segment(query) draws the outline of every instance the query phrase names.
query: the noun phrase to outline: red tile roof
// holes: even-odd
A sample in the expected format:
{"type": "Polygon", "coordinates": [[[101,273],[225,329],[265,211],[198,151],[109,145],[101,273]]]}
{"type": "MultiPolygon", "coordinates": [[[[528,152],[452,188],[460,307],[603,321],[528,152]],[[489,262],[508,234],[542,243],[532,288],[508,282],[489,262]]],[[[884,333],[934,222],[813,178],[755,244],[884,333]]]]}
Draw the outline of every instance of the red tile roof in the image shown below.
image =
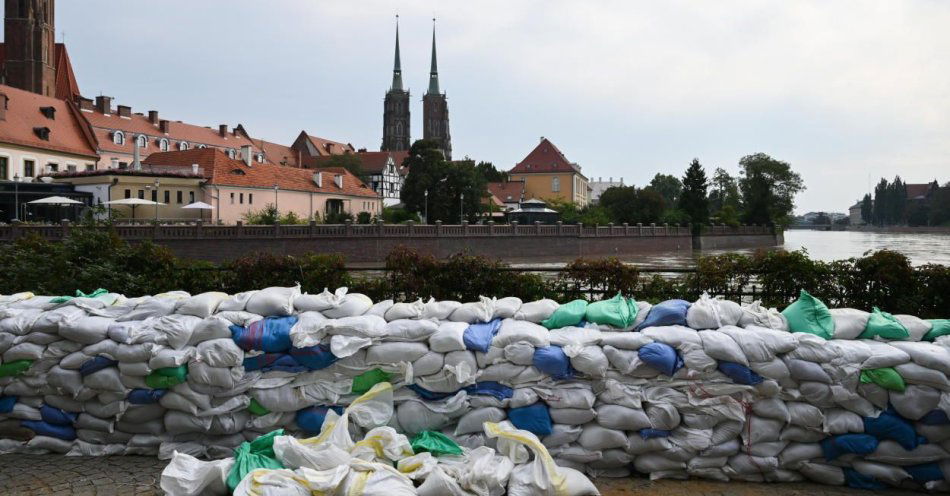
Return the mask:
{"type": "Polygon", "coordinates": [[[934,187],[934,183],[914,184],[905,184],[905,188],[907,199],[919,199],[926,198],[934,187]]]}
{"type": "Polygon", "coordinates": [[[519,203],[522,201],[524,194],[524,187],[525,183],[522,181],[509,181],[505,182],[491,182],[487,183],[487,190],[501,201],[505,203],[519,203]]]}
{"type": "Polygon", "coordinates": [[[78,115],[79,111],[74,104],[55,98],[45,96],[0,84],[0,93],[5,94],[8,99],[4,119],[0,121],[0,142],[78,155],[98,159],[92,139],[78,115]],[[35,128],[50,128],[49,141],[40,139],[35,132],[35,128]],[[55,111],[53,120],[48,118],[40,111],[44,107],[52,107],[55,111]]]}
{"type": "Polygon", "coordinates": [[[317,150],[320,156],[341,154],[348,153],[354,153],[356,150],[351,144],[347,144],[318,137],[305,132],[304,133],[317,150]]]}
{"type": "MultiPolygon", "coordinates": [[[[355,154],[360,157],[361,165],[361,169],[364,174],[381,174],[390,156],[393,158],[397,172],[404,176],[408,173],[408,169],[402,166],[404,159],[409,156],[409,151],[398,151],[396,152],[382,151],[376,152],[356,152],[355,154]]],[[[310,161],[315,169],[323,167],[331,160],[331,156],[323,156],[319,157],[315,157],[310,161]]]]}
{"type": "Polygon", "coordinates": [[[580,174],[580,170],[577,165],[569,161],[559,149],[546,138],[542,138],[540,144],[535,147],[525,158],[509,171],[511,173],[541,173],[572,172],[580,174]]]}
{"type": "MultiPolygon", "coordinates": [[[[55,60],[54,66],[56,71],[55,92],[55,97],[63,100],[74,101],[80,94],[78,86],[65,45],[62,43],[56,43],[54,56],[55,60]]],[[[6,59],[5,43],[0,43],[0,66],[3,65],[6,59]]]]}
{"type": "Polygon", "coordinates": [[[299,153],[291,147],[259,139],[251,139],[252,143],[265,153],[265,160],[270,163],[277,165],[284,165],[294,167],[298,167],[298,159],[299,153]]]}
{"type": "Polygon", "coordinates": [[[256,163],[249,167],[239,160],[230,159],[220,150],[211,148],[181,151],[153,153],[144,160],[143,164],[190,167],[195,164],[202,168],[209,184],[254,188],[271,189],[276,184],[282,190],[300,191],[377,198],[376,194],[355,176],[342,168],[325,168],[321,188],[314,181],[315,171],[300,168],[256,163]],[[335,175],[343,175],[343,187],[339,189],[333,180],[335,175]]]}

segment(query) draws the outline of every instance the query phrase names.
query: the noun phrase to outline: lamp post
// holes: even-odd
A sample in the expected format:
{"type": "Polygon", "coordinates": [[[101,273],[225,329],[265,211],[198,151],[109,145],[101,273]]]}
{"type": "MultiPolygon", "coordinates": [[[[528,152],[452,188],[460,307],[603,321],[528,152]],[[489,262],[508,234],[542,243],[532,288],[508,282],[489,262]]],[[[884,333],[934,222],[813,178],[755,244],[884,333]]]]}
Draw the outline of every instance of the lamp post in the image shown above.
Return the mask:
{"type": "Polygon", "coordinates": [[[21,179],[18,172],[14,175],[15,191],[15,209],[13,221],[19,221],[19,212],[18,189],[18,185],[21,179]]]}
{"type": "Polygon", "coordinates": [[[157,226],[159,219],[159,210],[158,206],[159,194],[159,188],[160,182],[156,177],[154,184],[155,190],[155,222],[157,226]]]}
{"type": "Polygon", "coordinates": [[[275,209],[277,212],[278,217],[279,217],[278,196],[279,185],[275,183],[274,185],[275,197],[275,209]]]}
{"type": "Polygon", "coordinates": [[[424,219],[426,224],[428,224],[428,190],[427,188],[424,192],[425,201],[424,204],[424,219]]]}
{"type": "Polygon", "coordinates": [[[462,224],[464,217],[464,193],[460,193],[460,225],[462,224]]]}

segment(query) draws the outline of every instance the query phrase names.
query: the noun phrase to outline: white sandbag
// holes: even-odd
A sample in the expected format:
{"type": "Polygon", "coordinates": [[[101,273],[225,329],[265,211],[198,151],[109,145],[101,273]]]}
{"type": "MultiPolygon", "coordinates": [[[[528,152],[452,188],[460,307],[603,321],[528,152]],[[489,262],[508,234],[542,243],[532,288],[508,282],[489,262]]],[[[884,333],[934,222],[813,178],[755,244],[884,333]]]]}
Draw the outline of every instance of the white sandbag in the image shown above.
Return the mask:
{"type": "Polygon", "coordinates": [[[864,433],[864,423],[862,417],[852,412],[841,409],[829,409],[824,412],[824,421],[823,428],[824,432],[835,435],[839,434],[854,433],[864,433]]]}
{"type": "Polygon", "coordinates": [[[348,291],[347,287],[340,287],[331,293],[326,287],[322,293],[316,295],[306,294],[301,294],[294,299],[294,308],[300,312],[310,312],[314,311],[319,312],[338,307],[342,304],[348,291]]]}
{"type": "Polygon", "coordinates": [[[898,485],[903,481],[912,477],[903,469],[899,467],[882,463],[878,463],[857,459],[852,462],[853,469],[858,472],[873,479],[893,485],[898,485]]]}
{"type": "Polygon", "coordinates": [[[493,317],[495,300],[480,295],[478,302],[463,303],[450,315],[449,320],[456,322],[463,322],[471,324],[490,321],[493,317]]]}
{"type": "Polygon", "coordinates": [[[440,322],[435,333],[429,336],[428,343],[432,351],[442,353],[465,350],[464,334],[469,324],[462,322],[440,322]]]}
{"type": "Polygon", "coordinates": [[[741,304],[742,315],[739,320],[738,326],[745,327],[754,326],[782,331],[788,331],[788,326],[787,319],[779,311],[774,308],[763,307],[760,301],[756,300],[750,304],[741,304]]]}
{"type": "Polygon", "coordinates": [[[950,350],[941,346],[926,342],[911,342],[891,341],[888,344],[901,350],[908,354],[913,362],[925,367],[938,370],[947,375],[950,375],[950,350]]]}
{"type": "Polygon", "coordinates": [[[553,300],[547,299],[543,299],[535,301],[523,303],[513,317],[517,320],[525,320],[531,322],[538,323],[550,317],[559,306],[559,304],[553,300]]]}
{"type": "Polygon", "coordinates": [[[739,345],[728,335],[714,330],[705,330],[698,333],[702,341],[704,352],[713,359],[737,363],[744,366],[749,367],[749,362],[739,345]]]}
{"type": "Polygon", "coordinates": [[[217,309],[218,312],[233,311],[245,311],[248,300],[258,292],[257,290],[250,290],[252,291],[243,292],[235,294],[219,302],[217,309]]]}
{"type": "Polygon", "coordinates": [[[363,294],[357,293],[349,293],[344,297],[342,302],[338,306],[322,311],[323,315],[331,319],[338,319],[346,317],[354,317],[363,315],[372,307],[373,303],[369,297],[363,294]]]}
{"type": "Polygon", "coordinates": [[[233,339],[222,338],[205,341],[198,344],[196,348],[196,358],[211,367],[234,367],[242,364],[244,357],[244,352],[234,343],[233,339]]]}
{"type": "Polygon", "coordinates": [[[508,318],[502,321],[501,325],[498,332],[492,341],[492,346],[503,348],[508,345],[517,342],[526,342],[538,348],[548,347],[550,343],[547,329],[537,324],[531,322],[516,320],[508,318]]]}
{"type": "Polygon", "coordinates": [[[515,297],[505,297],[494,300],[494,304],[493,319],[510,319],[514,317],[522,305],[522,299],[515,297]]]}
{"type": "Polygon", "coordinates": [[[613,448],[627,449],[628,445],[627,438],[623,431],[606,428],[595,423],[590,423],[583,426],[583,431],[578,439],[578,443],[587,450],[596,451],[601,451],[613,448]]]}
{"type": "Polygon", "coordinates": [[[686,317],[687,325],[692,328],[697,330],[704,329],[715,329],[727,325],[737,325],[744,312],[739,304],[728,300],[718,299],[711,298],[708,294],[704,293],[696,302],[692,303],[688,309],[686,317]]]}
{"type": "Polygon", "coordinates": [[[573,352],[570,361],[574,369],[593,378],[600,378],[605,376],[609,363],[607,358],[600,346],[586,346],[573,352]]]}
{"type": "Polygon", "coordinates": [[[438,301],[430,297],[429,301],[425,303],[425,306],[420,318],[425,319],[431,319],[440,321],[449,319],[452,313],[459,308],[462,304],[461,302],[448,300],[438,301]]]}
{"type": "Polygon", "coordinates": [[[912,315],[899,314],[894,316],[907,330],[909,334],[908,341],[919,341],[932,329],[932,323],[928,321],[912,315]]]}
{"type": "Polygon", "coordinates": [[[941,394],[938,390],[927,386],[915,385],[907,385],[905,390],[901,392],[897,391],[889,391],[890,401],[896,412],[906,419],[913,421],[918,420],[931,411],[937,408],[940,402],[941,394]]]}
{"type": "Polygon", "coordinates": [[[84,344],[93,344],[101,341],[107,338],[110,325],[115,321],[113,319],[95,316],[86,316],[79,318],[63,319],[59,325],[59,335],[64,338],[76,342],[84,344]]]}
{"type": "Polygon", "coordinates": [[[597,415],[596,420],[598,424],[609,429],[625,431],[636,431],[653,427],[648,416],[641,410],[610,404],[604,404],[596,408],[597,415]]]}
{"type": "Polygon", "coordinates": [[[366,363],[371,364],[388,364],[400,362],[411,362],[420,358],[430,351],[426,343],[410,342],[385,342],[370,346],[367,350],[366,363]]]}
{"type": "Polygon", "coordinates": [[[482,431],[484,422],[500,422],[508,417],[506,412],[500,408],[490,407],[486,407],[477,409],[467,413],[459,418],[455,430],[455,435],[462,435],[482,431]]]}
{"type": "Polygon", "coordinates": [[[653,342],[653,339],[642,333],[636,332],[601,332],[599,336],[601,346],[605,347],[610,346],[614,348],[625,350],[637,350],[645,345],[653,342]]]}
{"type": "Polygon", "coordinates": [[[164,336],[164,342],[171,348],[179,350],[184,348],[191,342],[192,334],[197,325],[202,321],[202,318],[190,315],[179,315],[175,314],[158,318],[152,324],[152,328],[157,332],[164,336]]]}
{"type": "Polygon", "coordinates": [[[857,339],[859,335],[863,333],[867,325],[870,316],[870,312],[849,308],[829,309],[834,322],[834,339],[857,339]]]}
{"type": "Polygon", "coordinates": [[[229,298],[228,294],[220,292],[208,292],[179,300],[176,306],[176,313],[198,317],[203,319],[212,315],[217,309],[220,303],[229,298]]]}
{"type": "Polygon", "coordinates": [[[9,362],[19,360],[38,360],[43,356],[46,346],[32,343],[25,342],[13,346],[2,354],[3,362],[9,362]]]}
{"type": "MultiPolygon", "coordinates": [[[[529,343],[525,342],[516,342],[504,347],[503,352],[504,358],[513,364],[526,366],[533,365],[535,347],[529,343]]],[[[606,357],[604,360],[606,369],[606,357]]]]}
{"type": "Polygon", "coordinates": [[[374,303],[366,312],[364,315],[373,315],[381,317],[384,317],[385,313],[395,304],[394,300],[390,299],[374,303]]]}
{"type": "Polygon", "coordinates": [[[434,374],[442,370],[444,366],[444,355],[440,353],[429,352],[412,362],[412,370],[414,375],[423,376],[434,374]]]}
{"type": "Polygon", "coordinates": [[[161,473],[160,486],[165,493],[172,496],[224,495],[228,494],[226,479],[234,462],[233,458],[211,461],[202,461],[183,453],[175,453],[170,462],[161,473]]]}
{"type": "Polygon", "coordinates": [[[294,310],[294,300],[301,294],[299,285],[292,287],[270,287],[253,293],[247,300],[244,310],[253,313],[264,316],[282,316],[291,315],[294,310]]]}
{"type": "Polygon", "coordinates": [[[950,454],[940,446],[935,444],[925,444],[917,446],[914,450],[907,451],[896,442],[891,440],[881,440],[877,448],[873,453],[864,456],[865,460],[883,463],[893,465],[904,466],[935,462],[947,459],[950,454]]]}
{"type": "Polygon", "coordinates": [[[944,391],[950,391],[950,379],[940,371],[924,367],[912,362],[901,364],[894,367],[897,372],[903,379],[905,383],[926,386],[944,391]]]}
{"type": "Polygon", "coordinates": [[[439,330],[439,324],[431,320],[420,320],[400,319],[398,320],[386,319],[390,321],[384,326],[385,340],[390,341],[425,341],[439,330]]]}

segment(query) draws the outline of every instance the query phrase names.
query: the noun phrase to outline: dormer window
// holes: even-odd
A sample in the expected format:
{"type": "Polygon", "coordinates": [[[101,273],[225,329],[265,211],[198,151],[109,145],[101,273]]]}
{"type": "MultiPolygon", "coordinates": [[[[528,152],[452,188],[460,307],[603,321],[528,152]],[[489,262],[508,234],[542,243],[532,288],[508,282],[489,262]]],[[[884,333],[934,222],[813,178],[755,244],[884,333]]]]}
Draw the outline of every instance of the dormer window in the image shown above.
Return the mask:
{"type": "Polygon", "coordinates": [[[136,140],[137,142],[137,146],[140,148],[146,148],[147,146],[147,139],[145,135],[139,135],[136,140]]]}
{"type": "Polygon", "coordinates": [[[183,141],[182,140],[179,144],[179,149],[183,151],[189,149],[189,145],[187,142],[183,141]]]}
{"type": "Polygon", "coordinates": [[[50,106],[45,106],[47,107],[41,107],[40,110],[43,115],[47,118],[53,120],[55,119],[55,113],[56,109],[54,107],[50,106]]]}
{"type": "Polygon", "coordinates": [[[263,163],[264,161],[264,154],[260,153],[258,155],[257,153],[256,159],[258,163],[263,163]]]}
{"type": "Polygon", "coordinates": [[[235,159],[235,150],[233,149],[228,149],[227,151],[227,155],[229,159],[235,159]]]}
{"type": "Polygon", "coordinates": [[[161,138],[158,144],[161,151],[165,152],[169,150],[169,143],[168,139],[164,138],[161,138]]]}
{"type": "Polygon", "coordinates": [[[203,144],[199,144],[198,146],[197,144],[197,149],[203,149],[207,147],[203,144]]]}
{"type": "Polygon", "coordinates": [[[246,173],[244,170],[237,168],[230,170],[231,175],[232,174],[239,175],[246,175],[246,173]]]}
{"type": "Polygon", "coordinates": [[[121,131],[114,131],[113,134],[112,139],[114,144],[120,145],[124,145],[125,141],[125,137],[123,132],[121,131]]]}
{"type": "Polygon", "coordinates": [[[41,139],[49,142],[50,134],[50,129],[47,127],[34,127],[34,133],[41,139]]]}

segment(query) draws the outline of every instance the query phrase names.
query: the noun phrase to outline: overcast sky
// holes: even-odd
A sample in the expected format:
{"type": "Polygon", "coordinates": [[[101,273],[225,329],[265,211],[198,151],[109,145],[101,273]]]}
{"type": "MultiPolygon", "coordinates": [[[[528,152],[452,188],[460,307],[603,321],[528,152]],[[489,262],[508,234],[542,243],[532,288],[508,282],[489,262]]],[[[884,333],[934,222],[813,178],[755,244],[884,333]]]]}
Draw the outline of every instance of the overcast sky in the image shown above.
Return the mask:
{"type": "Polygon", "coordinates": [[[760,151],[789,162],[802,174],[808,189],[798,198],[798,213],[813,210],[843,211],[866,192],[869,179],[900,174],[907,182],[950,181],[950,2],[939,0],[849,1],[761,0],[629,1],[469,1],[161,0],[71,0],[57,2],[57,41],[64,33],[82,92],[91,98],[103,92],[139,112],[157,108],[163,117],[211,126],[242,123],[254,136],[289,144],[301,130],[375,151],[382,140],[382,99],[391,79],[395,14],[400,14],[403,79],[412,91],[412,138],[421,138],[421,97],[427,85],[432,16],[437,16],[440,81],[449,98],[454,156],[486,160],[505,170],[525,156],[545,135],[591,178],[624,176],[625,182],[644,185],[657,171],[681,176],[692,157],[698,157],[710,174],[717,165],[736,172],[739,157],[760,151]]]}

